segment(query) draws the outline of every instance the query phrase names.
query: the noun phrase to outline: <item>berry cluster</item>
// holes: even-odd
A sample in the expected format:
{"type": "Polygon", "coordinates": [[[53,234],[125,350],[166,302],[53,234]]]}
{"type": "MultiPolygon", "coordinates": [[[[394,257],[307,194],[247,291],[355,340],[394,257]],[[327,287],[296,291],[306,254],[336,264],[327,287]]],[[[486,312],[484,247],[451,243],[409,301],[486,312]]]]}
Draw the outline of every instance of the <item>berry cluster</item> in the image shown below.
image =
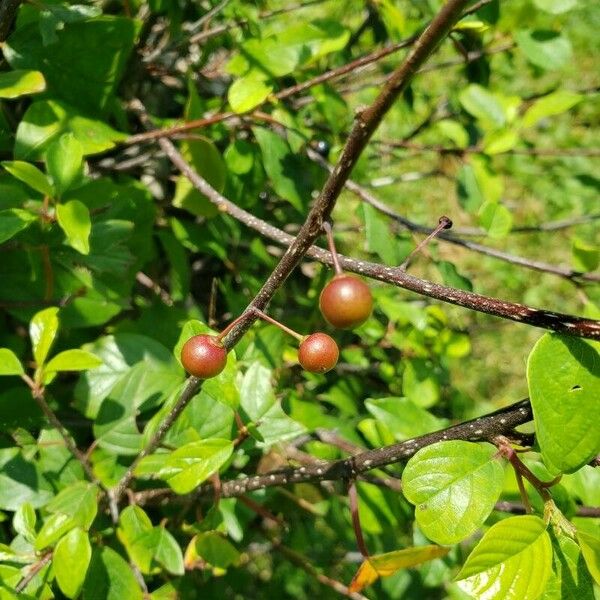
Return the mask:
{"type": "MultiPolygon", "coordinates": [[[[326,222],[323,227],[327,236],[335,270],[335,275],[322,290],[319,301],[320,311],[327,322],[336,328],[347,329],[357,327],[366,321],[372,312],[373,300],[369,287],[358,277],[344,273],[340,267],[330,224],[326,222]]],[[[237,322],[237,320],[216,336],[204,334],[193,336],[184,344],[181,354],[181,362],[188,373],[202,379],[214,377],[224,370],[227,360],[227,351],[222,342],[225,336],[237,322]]],[[[303,336],[276,321],[258,309],[253,309],[260,318],[276,325],[299,340],[298,358],[300,365],[307,371],[315,373],[326,373],[336,366],[339,356],[339,349],[333,338],[323,332],[316,332],[307,336],[303,336]]]]}

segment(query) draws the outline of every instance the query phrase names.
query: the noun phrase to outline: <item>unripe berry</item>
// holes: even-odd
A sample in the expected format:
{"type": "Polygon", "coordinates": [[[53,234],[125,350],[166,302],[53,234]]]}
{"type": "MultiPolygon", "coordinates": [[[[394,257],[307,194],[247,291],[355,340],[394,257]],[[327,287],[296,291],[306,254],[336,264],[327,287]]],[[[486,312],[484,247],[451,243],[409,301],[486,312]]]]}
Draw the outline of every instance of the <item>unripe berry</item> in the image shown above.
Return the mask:
{"type": "Polygon", "coordinates": [[[202,379],[207,379],[215,376],[222,372],[226,365],[227,359],[227,351],[215,336],[200,334],[192,337],[186,341],[182,348],[181,355],[181,361],[184,368],[188,373],[202,379]]]}
{"type": "Polygon", "coordinates": [[[369,286],[360,279],[352,275],[341,274],[335,276],[322,290],[319,301],[320,310],[325,319],[333,326],[339,328],[352,328],[362,324],[369,318],[373,307],[373,299],[369,286]]]}
{"type": "Polygon", "coordinates": [[[298,358],[301,365],[306,371],[317,373],[324,373],[329,371],[334,368],[337,363],[339,356],[339,350],[337,344],[329,335],[318,332],[307,336],[301,343],[299,347],[298,358]]]}

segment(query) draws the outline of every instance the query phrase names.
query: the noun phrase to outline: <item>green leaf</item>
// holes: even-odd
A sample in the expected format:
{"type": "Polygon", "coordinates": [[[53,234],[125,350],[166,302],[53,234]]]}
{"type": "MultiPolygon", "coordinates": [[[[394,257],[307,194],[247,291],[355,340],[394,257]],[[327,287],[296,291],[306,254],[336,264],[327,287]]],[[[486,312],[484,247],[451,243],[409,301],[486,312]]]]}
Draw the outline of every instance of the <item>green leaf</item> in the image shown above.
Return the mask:
{"type": "Polygon", "coordinates": [[[23,375],[25,372],[21,363],[17,356],[10,349],[4,348],[0,348],[0,376],[7,375],[23,375]]]}
{"type": "Polygon", "coordinates": [[[91,547],[87,533],[80,528],[74,528],[70,532],[60,539],[55,548],[53,556],[53,567],[58,585],[63,593],[69,598],[76,598],[83,585],[86,576],[92,553],[91,547]]]}
{"type": "Polygon", "coordinates": [[[96,486],[82,481],[77,481],[64,489],[47,504],[46,509],[51,514],[45,521],[35,540],[35,549],[40,550],[49,546],[75,527],[80,527],[86,530],[90,528],[97,514],[97,499],[98,491],[96,486]]]}
{"type": "Polygon", "coordinates": [[[31,104],[20,121],[17,129],[14,150],[15,158],[33,160],[41,159],[50,144],[66,132],[71,132],[80,143],[84,155],[94,154],[105,151],[114,147],[116,141],[125,139],[127,135],[117,131],[101,120],[91,118],[72,106],[53,99],[37,101],[31,104]]]}
{"type": "Polygon", "coordinates": [[[69,189],[77,177],[81,175],[83,164],[83,149],[81,144],[72,133],[65,133],[48,147],[46,154],[46,162],[48,172],[53,182],[54,188],[59,196],[69,189]]]}
{"type": "Polygon", "coordinates": [[[182,551],[174,537],[163,527],[159,527],[154,528],[154,559],[163,566],[165,570],[174,575],[184,575],[184,564],[182,551]]]}
{"type": "Polygon", "coordinates": [[[600,421],[589,417],[597,411],[600,392],[600,344],[578,338],[548,333],[538,340],[528,358],[527,376],[536,432],[536,439],[540,446],[543,459],[550,468],[558,471],[573,472],[584,465],[600,452],[600,421]]]}
{"type": "Polygon", "coordinates": [[[396,440],[401,441],[440,429],[446,422],[437,418],[417,404],[408,398],[392,397],[387,398],[367,399],[364,404],[368,411],[381,423],[388,427],[396,440]]]}
{"type": "Polygon", "coordinates": [[[518,45],[530,63],[545,70],[549,70],[558,69],[568,64],[572,57],[572,49],[570,41],[565,37],[555,31],[543,30],[521,30],[514,33],[518,45]]]}
{"type": "Polygon", "coordinates": [[[546,588],[540,600],[594,600],[593,582],[586,568],[584,559],[580,548],[574,540],[557,529],[556,533],[550,532],[553,548],[553,569],[546,588]]]}
{"type": "Polygon", "coordinates": [[[458,121],[450,119],[443,119],[435,123],[435,129],[450,140],[459,148],[466,148],[469,144],[469,134],[463,125],[458,121]]]}
{"type": "Polygon", "coordinates": [[[184,246],[180,243],[170,231],[163,230],[158,232],[158,236],[170,265],[169,275],[170,283],[170,295],[174,302],[185,300],[189,292],[191,275],[190,262],[190,257],[184,246]]]}
{"type": "Polygon", "coordinates": [[[254,152],[253,145],[247,141],[242,139],[235,139],[227,148],[224,154],[224,158],[226,162],[228,170],[238,175],[242,175],[247,173],[251,170],[254,163],[254,152]]]}
{"type": "Polygon", "coordinates": [[[90,250],[90,246],[89,239],[91,231],[91,223],[89,210],[83,203],[77,200],[71,200],[64,204],[58,204],[56,208],[56,212],[58,223],[65,234],[69,245],[82,254],[89,254],[90,250]]]}
{"type": "Polygon", "coordinates": [[[110,547],[104,546],[93,551],[92,558],[84,584],[82,596],[83,600],[143,600],[142,592],[130,567],[124,559],[110,547]]]}
{"type": "Polygon", "coordinates": [[[36,522],[36,514],[34,509],[29,502],[25,502],[19,506],[13,517],[13,527],[17,533],[23,536],[30,544],[35,540],[36,534],[35,528],[36,522]]]}
{"type": "Polygon", "coordinates": [[[600,585],[600,538],[595,537],[584,531],[577,529],[577,538],[585,561],[588,569],[596,584],[600,585]]]}
{"type": "Polygon", "coordinates": [[[5,98],[10,99],[25,95],[38,93],[44,91],[46,87],[46,83],[42,73],[38,71],[28,70],[14,70],[0,73],[0,98],[5,98]]]}
{"type": "Polygon", "coordinates": [[[515,147],[519,140],[519,133],[514,129],[504,129],[492,131],[485,135],[483,142],[483,152],[488,155],[500,154],[508,151],[515,147]]]}
{"type": "Polygon", "coordinates": [[[15,235],[27,227],[37,219],[36,215],[24,210],[14,208],[0,211],[0,244],[10,239],[15,235]]]}
{"type": "Polygon", "coordinates": [[[522,123],[524,127],[532,127],[540,120],[552,116],[564,113],[583,100],[583,95],[567,90],[559,90],[536,100],[531,104],[523,116],[522,123]]]}
{"type": "MultiPolygon", "coordinates": [[[[206,138],[201,138],[191,141],[186,141],[181,144],[180,150],[185,159],[193,166],[196,172],[206,179],[209,184],[219,192],[223,191],[226,181],[226,168],[222,156],[212,141],[206,138]]],[[[205,196],[195,189],[187,177],[181,175],[177,179],[173,205],[187,210],[193,214],[200,216],[215,216],[218,212],[216,206],[211,202],[205,196]]]]}
{"type": "Polygon", "coordinates": [[[551,14],[560,14],[568,11],[572,9],[577,6],[578,0],[534,0],[535,6],[540,9],[551,14]]]}
{"type": "Polygon", "coordinates": [[[45,196],[53,197],[53,189],[47,177],[36,167],[29,163],[21,161],[2,161],[3,168],[16,178],[25,183],[30,187],[45,196]]]}
{"type": "Polygon", "coordinates": [[[504,205],[494,202],[486,202],[481,207],[479,213],[479,219],[482,226],[486,229],[489,236],[494,239],[499,239],[504,237],[511,231],[513,223],[513,218],[511,213],[504,205]]]}
{"type": "Polygon", "coordinates": [[[87,351],[78,349],[70,349],[62,352],[53,357],[46,365],[44,370],[46,373],[64,371],[81,371],[98,367],[103,364],[102,360],[93,354],[87,351]]]}
{"type": "MultiPolygon", "coordinates": [[[[136,416],[139,412],[136,402],[148,399],[150,407],[163,397],[161,393],[155,394],[143,386],[147,369],[143,364],[139,364],[117,383],[106,399],[102,402],[93,426],[94,435],[99,446],[111,453],[120,455],[133,456],[137,455],[142,448],[142,438],[136,420],[136,416]]],[[[162,392],[162,386],[158,389],[162,392]]]]}
{"type": "Polygon", "coordinates": [[[575,269],[581,272],[588,272],[596,270],[600,263],[600,249],[598,246],[592,245],[576,237],[572,241],[572,245],[571,249],[572,253],[572,261],[575,269]]]}
{"type": "Polygon", "coordinates": [[[503,107],[495,95],[485,88],[477,84],[469,84],[459,95],[460,102],[467,112],[481,121],[486,127],[498,128],[506,125],[506,115],[503,107]]]}
{"type": "Polygon", "coordinates": [[[229,458],[233,451],[233,445],[231,441],[223,439],[214,438],[190,443],[174,451],[170,456],[166,464],[167,482],[176,493],[185,494],[192,491],[220,468],[229,458]]]}
{"type": "Polygon", "coordinates": [[[59,309],[55,307],[50,307],[35,314],[30,323],[29,332],[32,344],[34,358],[38,368],[43,365],[53,342],[57,334],[59,325],[58,316],[59,309]]]}
{"type": "Polygon", "coordinates": [[[198,534],[195,543],[195,549],[198,555],[211,565],[221,569],[227,569],[228,567],[237,563],[240,557],[238,550],[226,539],[220,534],[214,531],[198,534]]]}
{"type": "Polygon", "coordinates": [[[464,208],[471,213],[476,213],[485,201],[492,202],[498,202],[502,196],[503,190],[503,182],[500,176],[496,174],[493,168],[489,157],[475,155],[470,157],[470,164],[465,164],[459,173],[457,178],[459,199],[464,208]]]}
{"type": "Polygon", "coordinates": [[[154,548],[148,542],[148,535],[152,533],[153,529],[152,522],[143,509],[135,505],[130,505],[123,510],[119,516],[119,527],[117,531],[118,538],[124,546],[130,558],[140,570],[143,574],[150,574],[152,570],[152,560],[154,552],[154,548]]]}
{"type": "Polygon", "coordinates": [[[473,550],[457,577],[459,587],[471,596],[488,600],[536,600],[544,590],[550,576],[552,563],[552,545],[543,520],[535,516],[527,515],[506,518],[492,526],[473,550]]]}
{"type": "Polygon", "coordinates": [[[448,261],[436,261],[436,265],[442,277],[445,284],[456,288],[469,291],[473,291],[473,285],[470,279],[466,277],[459,272],[454,264],[448,261]]]}
{"type": "Polygon", "coordinates": [[[77,385],[75,393],[77,406],[88,419],[96,419],[103,401],[114,390],[116,385],[127,380],[126,392],[133,412],[142,406],[153,406],[164,401],[182,382],[184,373],[170,351],[157,341],[147,336],[125,332],[99,338],[85,348],[104,362],[101,366],[83,374],[77,385]]]}
{"type": "Polygon", "coordinates": [[[252,422],[257,425],[260,445],[270,445],[291,439],[304,432],[304,427],[289,417],[283,410],[280,402],[276,397],[271,383],[272,372],[257,361],[250,365],[243,378],[240,388],[240,405],[252,422]]]}
{"type": "Polygon", "coordinates": [[[44,522],[35,540],[34,548],[39,551],[50,546],[70,530],[77,526],[77,521],[73,516],[62,513],[56,513],[49,516],[44,522]]]}
{"type": "Polygon", "coordinates": [[[3,54],[14,69],[37,69],[43,73],[50,93],[85,110],[96,112],[107,111],[117,86],[124,72],[126,64],[139,30],[140,23],[128,18],[106,15],[66,24],[56,34],[58,39],[50,51],[44,43],[37,23],[28,23],[17,29],[4,44],[3,54]]]}
{"type": "Polygon", "coordinates": [[[479,444],[463,441],[447,441],[433,444],[418,451],[408,462],[402,476],[404,494],[408,500],[416,506],[415,516],[418,524],[427,537],[440,544],[453,544],[465,539],[481,527],[493,509],[503,487],[503,465],[496,455],[497,449],[489,444],[479,444]]]}
{"type": "Polygon", "coordinates": [[[0,510],[16,511],[22,504],[28,502],[35,508],[45,505],[53,496],[52,488],[41,471],[39,464],[26,460],[18,448],[0,448],[0,510]]]}
{"type": "Polygon", "coordinates": [[[96,516],[98,507],[97,502],[98,490],[96,485],[82,481],[77,481],[59,492],[45,508],[49,512],[59,514],[63,514],[74,517],[77,525],[85,529],[89,529],[96,516]]]}
{"type": "Polygon", "coordinates": [[[297,154],[293,153],[288,143],[277,134],[268,129],[261,127],[253,127],[253,132],[261,150],[264,168],[276,193],[298,210],[302,211],[310,198],[311,186],[307,176],[310,171],[297,154]]]}
{"type": "Polygon", "coordinates": [[[398,251],[398,247],[390,229],[389,223],[375,208],[370,205],[363,203],[361,208],[365,224],[365,233],[368,251],[378,254],[386,265],[397,265],[400,261],[400,256],[398,251]]]}
{"type": "Polygon", "coordinates": [[[440,383],[434,365],[430,362],[423,359],[414,358],[405,361],[405,367],[402,380],[402,388],[404,395],[418,406],[425,408],[431,407],[439,401],[441,394],[440,383]]]}
{"type": "Polygon", "coordinates": [[[273,87],[265,82],[265,76],[260,71],[252,70],[247,74],[235,80],[230,87],[227,94],[228,100],[233,111],[237,113],[243,113],[248,111],[263,103],[273,90],[273,87]]]}
{"type": "Polygon", "coordinates": [[[118,537],[125,547],[130,558],[144,574],[150,574],[159,573],[162,567],[174,575],[182,575],[184,571],[183,555],[179,546],[171,534],[162,527],[153,527],[149,518],[141,508],[136,506],[128,506],[121,514],[119,520],[120,526],[118,530],[118,537]]]}

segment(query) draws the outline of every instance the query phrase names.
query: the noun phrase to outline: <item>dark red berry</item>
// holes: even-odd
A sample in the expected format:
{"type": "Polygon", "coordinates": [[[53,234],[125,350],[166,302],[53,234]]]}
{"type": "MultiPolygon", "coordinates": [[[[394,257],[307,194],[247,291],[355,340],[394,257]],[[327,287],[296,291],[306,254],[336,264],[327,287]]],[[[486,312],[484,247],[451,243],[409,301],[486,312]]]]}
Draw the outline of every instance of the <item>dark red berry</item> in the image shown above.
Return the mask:
{"type": "Polygon", "coordinates": [[[334,277],[323,289],[320,296],[319,304],[322,315],[333,326],[339,328],[353,328],[365,322],[371,314],[373,306],[373,299],[369,286],[357,277],[345,273],[334,277]]]}
{"type": "Polygon", "coordinates": [[[337,344],[329,335],[318,332],[307,336],[301,343],[299,347],[298,359],[302,367],[309,372],[320,373],[324,373],[329,371],[334,368],[337,363],[339,356],[339,350],[337,344]]]}
{"type": "Polygon", "coordinates": [[[191,337],[184,345],[181,352],[181,361],[184,368],[188,373],[199,378],[204,379],[210,378],[215,376],[222,372],[226,365],[227,359],[227,351],[216,337],[209,335],[202,334],[191,337]]]}

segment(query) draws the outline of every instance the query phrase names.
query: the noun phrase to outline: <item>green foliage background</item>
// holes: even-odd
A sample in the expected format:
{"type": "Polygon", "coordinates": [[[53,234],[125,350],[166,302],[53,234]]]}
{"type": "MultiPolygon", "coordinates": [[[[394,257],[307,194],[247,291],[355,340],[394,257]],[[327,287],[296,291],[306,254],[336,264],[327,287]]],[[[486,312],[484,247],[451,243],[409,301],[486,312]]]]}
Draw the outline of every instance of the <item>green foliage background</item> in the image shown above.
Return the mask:
{"type": "MultiPolygon", "coordinates": [[[[182,497],[217,471],[224,480],[298,463],[298,448],[312,458],[334,460],[348,454],[313,434],[324,428],[362,449],[379,447],[444,428],[531,395],[537,441],[523,461],[542,480],[566,473],[549,491],[556,506],[553,528],[544,523],[544,498],[528,487],[536,515],[510,516],[493,508],[498,500],[520,501],[516,479],[490,445],[461,441],[427,447],[408,463],[404,493],[367,483],[358,484],[361,524],[372,554],[435,543],[450,546],[447,555],[381,579],[363,592],[369,598],[592,598],[599,593],[600,519],[576,517],[578,506],[600,506],[600,474],[587,463],[600,452],[598,344],[562,337],[437,302],[384,284],[371,283],[377,309],[356,332],[332,332],[318,312],[318,294],[332,274],[322,265],[306,259],[276,295],[269,312],[302,334],[322,329],[335,336],[342,352],[338,368],[325,376],[300,371],[294,341],[273,326],[257,323],[236,347],[222,376],[206,382],[166,437],[163,449],[144,459],[136,471],[135,491],[171,487],[170,501],[123,504],[115,525],[100,489],[114,487],[175,402],[185,382],[178,349],[191,334],[222,329],[247,306],[277,262],[282,249],[218,210],[175,171],[154,141],[131,144],[130,136],[145,131],[127,102],[139,97],[159,128],[231,110],[240,115],[176,139],[182,154],[212,186],[253,215],[295,234],[327,174],[305,154],[316,148],[334,164],[358,108],[371,103],[403,52],[282,101],[273,94],[421,31],[443,4],[436,0],[321,1],[298,8],[287,2],[227,2],[209,21],[201,22],[212,3],[163,0],[65,3],[46,0],[21,6],[4,47],[0,86],[0,361],[0,481],[0,598],[208,598],[337,597],[310,569],[348,584],[360,564],[344,482],[270,488],[249,494],[250,500],[182,497]],[[99,484],[94,486],[40,410],[21,375],[31,377],[89,461],[99,484]],[[476,562],[487,544],[503,556],[504,574],[476,562]],[[14,591],[32,564],[42,567],[22,591],[14,591]],[[237,446],[236,411],[251,433],[237,446]],[[502,544],[517,530],[518,561],[502,544]],[[538,588],[519,588],[518,578],[538,581],[538,588]],[[486,582],[497,582],[497,595],[483,595],[486,582]],[[224,24],[226,29],[213,37],[199,34],[224,24]],[[573,400],[565,391],[582,384],[582,393],[573,400]],[[294,453],[288,445],[306,435],[294,453]]],[[[597,275],[600,256],[598,229],[600,83],[598,77],[600,10],[593,0],[494,0],[462,20],[386,118],[351,176],[399,214],[428,227],[449,214],[457,231],[478,228],[477,241],[513,254],[597,275]],[[544,225],[581,216],[575,225],[544,232],[544,225]],[[482,54],[464,65],[464,52],[482,54]]],[[[411,264],[411,273],[429,280],[551,310],[600,318],[598,283],[531,270],[436,241],[411,264]]],[[[418,237],[345,190],[333,214],[339,252],[393,266],[403,263],[418,237]]],[[[388,472],[401,478],[403,466],[397,463],[388,472]]]]}

